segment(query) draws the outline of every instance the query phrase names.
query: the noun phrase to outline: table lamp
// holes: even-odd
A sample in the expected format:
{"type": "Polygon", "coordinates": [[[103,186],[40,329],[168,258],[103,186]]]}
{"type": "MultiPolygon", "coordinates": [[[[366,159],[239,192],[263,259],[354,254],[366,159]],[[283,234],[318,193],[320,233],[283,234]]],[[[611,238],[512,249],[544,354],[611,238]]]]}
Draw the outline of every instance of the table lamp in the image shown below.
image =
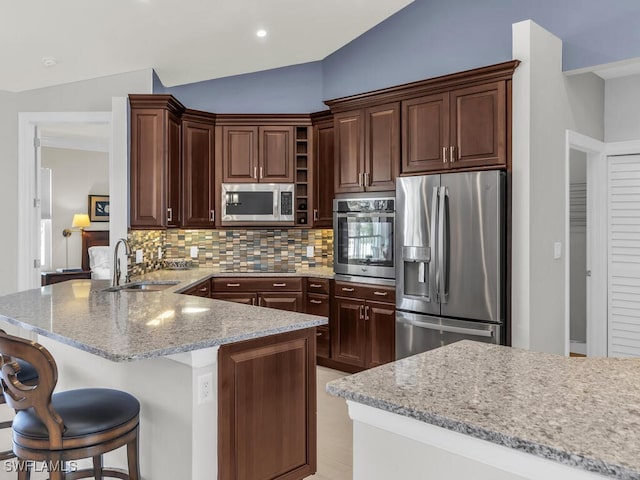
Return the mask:
{"type": "Polygon", "coordinates": [[[71,228],[65,228],[62,233],[65,238],[66,242],[66,260],[65,265],[68,270],[68,239],[74,231],[81,231],[86,227],[90,226],[90,220],[88,214],[74,214],[71,228]]]}

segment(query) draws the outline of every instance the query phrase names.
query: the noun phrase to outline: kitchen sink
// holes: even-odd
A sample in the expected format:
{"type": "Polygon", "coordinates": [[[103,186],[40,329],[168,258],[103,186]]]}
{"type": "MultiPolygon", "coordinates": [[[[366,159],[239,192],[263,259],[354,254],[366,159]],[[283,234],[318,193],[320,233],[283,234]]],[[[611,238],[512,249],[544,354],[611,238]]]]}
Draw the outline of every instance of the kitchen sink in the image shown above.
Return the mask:
{"type": "Polygon", "coordinates": [[[131,291],[132,292],[147,292],[164,290],[181,282],[178,281],[139,281],[137,282],[133,282],[117,286],[110,287],[103,290],[103,291],[108,292],[131,291]]]}

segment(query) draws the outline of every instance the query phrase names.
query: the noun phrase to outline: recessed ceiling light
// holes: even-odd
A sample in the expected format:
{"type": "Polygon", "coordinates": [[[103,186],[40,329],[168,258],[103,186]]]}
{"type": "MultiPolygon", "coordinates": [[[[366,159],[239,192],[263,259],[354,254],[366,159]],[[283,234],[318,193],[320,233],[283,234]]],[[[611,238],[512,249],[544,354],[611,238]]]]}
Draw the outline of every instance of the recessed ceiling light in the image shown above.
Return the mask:
{"type": "Polygon", "coordinates": [[[267,35],[267,31],[263,29],[259,29],[256,33],[256,37],[257,36],[261,38],[266,36],[267,35]]]}
{"type": "Polygon", "coordinates": [[[42,60],[43,65],[46,67],[52,67],[56,65],[57,64],[57,60],[53,57],[43,57],[42,60]]]}

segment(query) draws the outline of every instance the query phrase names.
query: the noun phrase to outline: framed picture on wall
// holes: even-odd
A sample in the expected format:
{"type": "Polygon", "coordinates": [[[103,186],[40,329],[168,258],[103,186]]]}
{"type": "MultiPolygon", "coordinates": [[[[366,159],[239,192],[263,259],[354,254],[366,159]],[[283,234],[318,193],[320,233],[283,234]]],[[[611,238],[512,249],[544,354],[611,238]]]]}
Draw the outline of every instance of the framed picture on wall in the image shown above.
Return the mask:
{"type": "Polygon", "coordinates": [[[90,220],[92,222],[109,222],[109,196],[101,195],[88,195],[88,208],[90,220]]]}

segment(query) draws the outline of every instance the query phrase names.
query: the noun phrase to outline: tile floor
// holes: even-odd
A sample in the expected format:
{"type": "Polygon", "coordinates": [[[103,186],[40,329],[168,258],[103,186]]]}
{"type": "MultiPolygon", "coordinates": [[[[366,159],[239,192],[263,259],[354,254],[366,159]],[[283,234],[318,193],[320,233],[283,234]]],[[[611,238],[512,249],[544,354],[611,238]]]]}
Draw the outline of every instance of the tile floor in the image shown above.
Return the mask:
{"type": "Polygon", "coordinates": [[[346,403],[344,399],[331,396],[326,393],[325,386],[327,382],[346,376],[346,373],[318,366],[317,371],[317,412],[318,431],[317,438],[318,442],[317,449],[317,473],[306,479],[319,480],[352,480],[352,424],[348,415],[346,403]]]}

